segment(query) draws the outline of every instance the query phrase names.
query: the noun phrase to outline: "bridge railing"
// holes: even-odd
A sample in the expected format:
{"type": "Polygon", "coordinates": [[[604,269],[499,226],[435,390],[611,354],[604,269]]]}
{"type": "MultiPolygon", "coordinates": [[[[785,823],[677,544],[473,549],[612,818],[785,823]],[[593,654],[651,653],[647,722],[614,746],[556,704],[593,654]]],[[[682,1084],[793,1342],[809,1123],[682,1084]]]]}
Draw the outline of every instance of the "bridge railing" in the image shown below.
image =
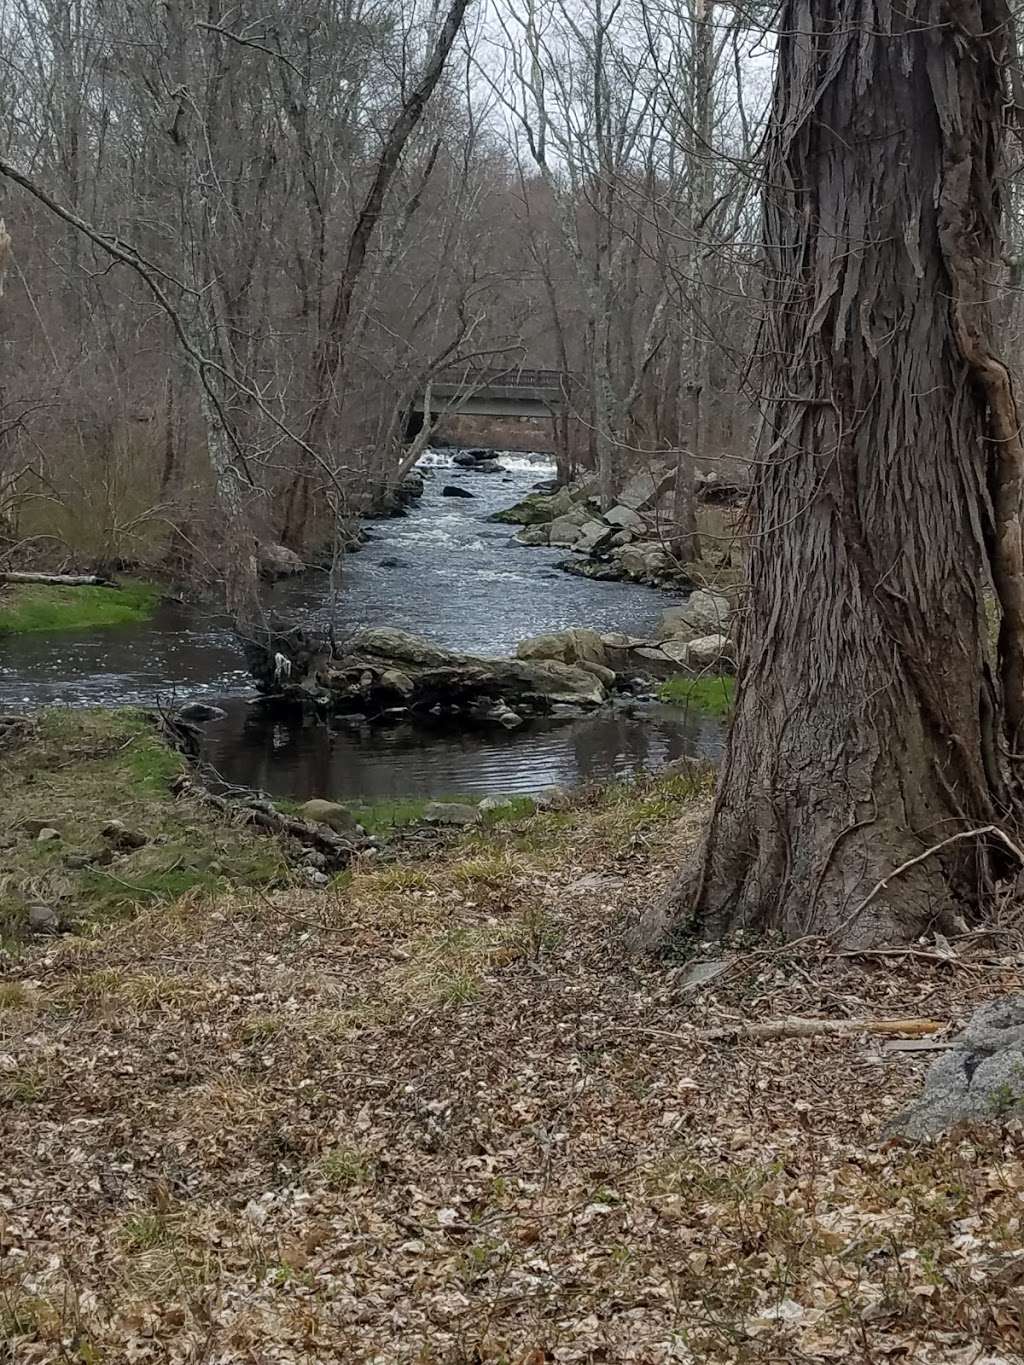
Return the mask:
{"type": "Polygon", "coordinates": [[[457,385],[477,389],[497,386],[529,389],[546,388],[562,391],[564,381],[572,378],[559,369],[546,369],[511,366],[500,368],[479,368],[452,366],[436,373],[434,383],[457,385]]]}

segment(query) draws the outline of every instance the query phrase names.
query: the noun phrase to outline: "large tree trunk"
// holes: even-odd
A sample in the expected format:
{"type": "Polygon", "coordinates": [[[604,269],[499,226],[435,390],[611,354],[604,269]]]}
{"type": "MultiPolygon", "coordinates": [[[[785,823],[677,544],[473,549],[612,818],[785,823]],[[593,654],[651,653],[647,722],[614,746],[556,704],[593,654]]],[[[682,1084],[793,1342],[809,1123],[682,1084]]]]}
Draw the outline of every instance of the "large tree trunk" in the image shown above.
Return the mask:
{"type": "Polygon", "coordinates": [[[1007,37],[1005,0],[923,0],[912,8],[878,0],[785,0],[782,12],[765,203],[767,409],[754,489],[749,595],[741,641],[739,696],[709,831],[700,858],[644,923],[644,939],[654,945],[682,926],[711,937],[745,927],[826,935],[857,945],[901,940],[976,917],[1009,856],[1007,842],[985,826],[1013,831],[1020,810],[1006,762],[1022,749],[1020,446],[1006,369],[992,354],[990,291],[998,270],[1000,211],[997,192],[1007,37]],[[985,598],[992,592],[1002,608],[998,660],[987,640],[985,598]]]}

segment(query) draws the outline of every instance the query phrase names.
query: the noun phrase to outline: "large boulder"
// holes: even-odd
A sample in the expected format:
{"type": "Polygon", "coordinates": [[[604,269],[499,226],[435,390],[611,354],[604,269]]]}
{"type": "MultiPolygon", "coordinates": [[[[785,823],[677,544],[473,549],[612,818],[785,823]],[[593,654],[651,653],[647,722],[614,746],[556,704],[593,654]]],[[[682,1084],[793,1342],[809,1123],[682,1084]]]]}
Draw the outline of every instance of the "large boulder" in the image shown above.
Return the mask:
{"type": "Polygon", "coordinates": [[[368,655],[380,659],[418,667],[438,667],[462,662],[462,656],[415,635],[396,628],[380,627],[367,627],[359,630],[347,641],[346,655],[364,656],[368,655]]]}
{"type": "Polygon", "coordinates": [[[569,489],[562,489],[550,496],[536,493],[531,493],[520,502],[493,514],[491,520],[499,522],[529,526],[550,522],[572,511],[574,503],[569,489]]]}
{"type": "Polygon", "coordinates": [[[709,590],[698,589],[680,606],[670,608],[662,613],[658,638],[695,638],[699,636],[727,632],[733,616],[732,605],[727,597],[709,590]]]}
{"type": "Polygon", "coordinates": [[[613,507],[604,514],[604,519],[609,525],[622,529],[641,530],[645,524],[643,518],[630,507],[620,504],[613,507]]]}
{"type": "Polygon", "coordinates": [[[614,528],[609,526],[604,522],[596,520],[589,520],[580,527],[579,536],[572,548],[578,553],[585,554],[595,554],[605,552],[610,546],[612,540],[617,533],[614,528]]]}
{"type": "Polygon", "coordinates": [[[581,537],[582,531],[578,521],[573,517],[568,515],[557,518],[551,522],[548,531],[548,543],[553,546],[566,547],[574,547],[581,537]]]}
{"type": "Polygon", "coordinates": [[[632,476],[626,483],[618,495],[618,504],[636,513],[654,508],[662,498],[674,489],[675,469],[652,465],[632,476]]]}
{"type": "Polygon", "coordinates": [[[922,1095],[898,1114],[886,1127],[887,1136],[900,1136],[916,1140],[934,1137],[962,1122],[996,1121],[1024,1114],[1024,994],[1016,994],[990,1002],[976,1011],[963,1033],[953,1040],[952,1049],[928,1070],[922,1095]]]}
{"type": "Polygon", "coordinates": [[[607,690],[602,681],[584,668],[570,665],[552,659],[532,659],[528,660],[497,660],[487,661],[492,667],[495,680],[502,692],[513,700],[520,698],[527,702],[539,700],[545,703],[585,706],[600,706],[607,698],[607,690]]]}
{"type": "Polygon", "coordinates": [[[719,633],[700,637],[690,640],[675,638],[663,641],[659,649],[681,667],[697,670],[731,667],[734,657],[734,649],[732,643],[727,636],[719,633]]]}
{"type": "Polygon", "coordinates": [[[257,558],[260,576],[270,581],[305,573],[306,564],[296,552],[281,544],[269,542],[259,545],[257,558]]]}
{"type": "Polygon", "coordinates": [[[622,575],[635,581],[652,584],[672,581],[680,577],[681,572],[676,560],[663,545],[657,542],[637,542],[614,549],[612,558],[620,568],[622,575]]]}
{"type": "Polygon", "coordinates": [[[533,547],[549,546],[549,526],[545,524],[534,526],[524,526],[514,537],[517,543],[524,546],[533,547]]]}
{"type": "Polygon", "coordinates": [[[358,630],[347,642],[344,650],[317,666],[303,667],[302,678],[314,679],[323,701],[335,713],[383,720],[399,712],[472,717],[510,726],[531,715],[545,714],[562,705],[588,707],[602,704],[616,681],[599,635],[587,630],[565,632],[533,657],[491,659],[458,654],[396,628],[375,627],[358,630]]]}
{"type": "Polygon", "coordinates": [[[519,659],[551,659],[571,665],[591,663],[606,668],[608,663],[607,651],[601,635],[591,629],[580,628],[547,633],[521,641],[515,650],[519,659]]]}

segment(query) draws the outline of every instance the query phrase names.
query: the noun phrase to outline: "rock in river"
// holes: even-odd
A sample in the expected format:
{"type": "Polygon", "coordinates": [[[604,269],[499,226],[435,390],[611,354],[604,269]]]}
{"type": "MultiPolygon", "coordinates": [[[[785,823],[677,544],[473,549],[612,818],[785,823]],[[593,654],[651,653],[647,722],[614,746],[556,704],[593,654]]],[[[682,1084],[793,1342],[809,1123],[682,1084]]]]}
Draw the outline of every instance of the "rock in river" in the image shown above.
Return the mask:
{"type": "Polygon", "coordinates": [[[442,497],[470,499],[476,496],[473,493],[456,485],[445,485],[440,492],[442,497]]]}
{"type": "Polygon", "coordinates": [[[587,627],[557,632],[550,632],[521,641],[517,648],[517,657],[521,659],[554,659],[566,664],[571,664],[608,666],[608,653],[601,635],[587,627]]]}
{"type": "Polygon", "coordinates": [[[277,543],[265,543],[259,546],[258,555],[259,573],[263,578],[273,580],[305,573],[306,565],[298,554],[285,546],[277,543]]]}
{"type": "Polygon", "coordinates": [[[382,721],[399,703],[411,712],[485,719],[505,726],[531,715],[546,714],[558,706],[595,707],[606,701],[615,677],[596,656],[602,645],[594,632],[567,632],[566,637],[578,637],[571,648],[564,644],[554,646],[560,657],[486,658],[455,653],[404,631],[390,628],[363,628],[347,641],[342,652],[318,673],[323,698],[337,714],[357,713],[382,721]]]}
{"type": "Polygon", "coordinates": [[[184,704],[176,711],[176,718],[198,724],[202,724],[226,718],[227,712],[218,706],[195,701],[184,704]]]}

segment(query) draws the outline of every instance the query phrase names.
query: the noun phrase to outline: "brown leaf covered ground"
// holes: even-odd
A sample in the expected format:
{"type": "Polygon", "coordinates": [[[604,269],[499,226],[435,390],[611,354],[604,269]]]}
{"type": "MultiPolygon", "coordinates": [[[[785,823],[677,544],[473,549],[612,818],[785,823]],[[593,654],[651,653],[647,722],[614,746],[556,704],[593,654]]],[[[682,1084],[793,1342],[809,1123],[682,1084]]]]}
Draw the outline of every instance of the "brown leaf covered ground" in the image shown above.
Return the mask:
{"type": "Polygon", "coordinates": [[[0,987],[0,1361],[14,1362],[419,1362],[904,1362],[963,1365],[1022,1359],[1024,1170],[1020,1127],[999,1124],[922,1149],[881,1142],[880,1125],[917,1086],[927,1058],[888,1056],[863,1036],[751,1043],[701,1041],[701,1028],[787,1016],[926,1015],[956,1023],[980,1001],[1019,985],[1018,942],[1011,932],[958,945],[959,958],[831,958],[814,945],[736,951],[729,972],[698,992],[682,990],[683,966],[632,959],[623,933],[697,834],[704,805],[678,782],[585,798],[574,809],[405,854],[402,862],[359,870],[347,886],[179,900],[87,937],[61,937],[4,963],[0,987]]]}

